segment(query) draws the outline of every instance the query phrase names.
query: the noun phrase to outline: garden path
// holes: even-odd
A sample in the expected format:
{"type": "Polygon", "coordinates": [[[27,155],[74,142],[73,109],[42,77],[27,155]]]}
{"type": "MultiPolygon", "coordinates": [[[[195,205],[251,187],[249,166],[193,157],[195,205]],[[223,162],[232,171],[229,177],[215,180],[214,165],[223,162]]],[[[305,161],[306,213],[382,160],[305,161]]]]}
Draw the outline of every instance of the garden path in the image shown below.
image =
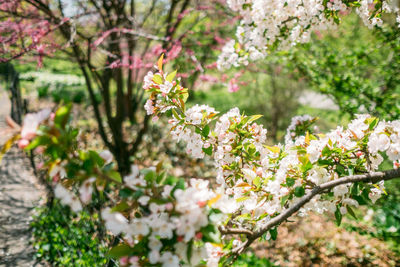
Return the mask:
{"type": "MultiPolygon", "coordinates": [[[[14,146],[4,157],[0,165],[0,267],[9,267],[42,266],[33,259],[34,251],[30,243],[31,235],[29,225],[33,211],[38,204],[44,191],[39,185],[34,175],[28,158],[14,146]]],[[[7,94],[2,90],[0,90],[0,145],[3,145],[8,138],[10,138],[12,133],[5,121],[6,116],[10,113],[10,103],[7,94]]]]}

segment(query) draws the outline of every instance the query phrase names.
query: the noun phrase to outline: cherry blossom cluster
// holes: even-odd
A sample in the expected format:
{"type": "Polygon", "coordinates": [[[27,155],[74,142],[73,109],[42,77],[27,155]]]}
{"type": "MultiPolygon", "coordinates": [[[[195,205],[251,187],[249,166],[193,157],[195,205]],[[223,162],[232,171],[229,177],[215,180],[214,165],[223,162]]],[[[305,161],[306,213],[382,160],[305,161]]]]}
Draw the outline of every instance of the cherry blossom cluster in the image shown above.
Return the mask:
{"type": "Polygon", "coordinates": [[[189,266],[196,266],[201,263],[207,263],[207,266],[218,266],[219,259],[222,254],[222,245],[217,244],[219,237],[215,228],[224,217],[219,208],[224,208],[226,198],[210,190],[208,181],[196,179],[192,179],[187,183],[180,183],[174,184],[169,182],[162,185],[155,182],[159,177],[154,171],[148,170],[140,172],[138,166],[132,166],[132,173],[124,178],[126,189],[133,191],[133,195],[125,200],[128,205],[136,205],[129,217],[108,207],[102,211],[102,217],[108,230],[115,235],[122,234],[132,251],[129,256],[120,259],[122,266],[145,266],[157,264],[164,266],[181,266],[185,264],[189,266]]]}
{"type": "MultiPolygon", "coordinates": [[[[285,137],[285,143],[287,144],[295,140],[297,136],[304,135],[308,130],[308,132],[312,132],[312,131],[309,126],[311,126],[316,120],[316,118],[312,117],[311,116],[306,114],[301,116],[296,116],[291,119],[291,124],[288,126],[285,137]]],[[[318,129],[313,129],[316,130],[318,129]]]]}
{"type": "MultiPolygon", "coordinates": [[[[213,157],[217,171],[216,181],[219,185],[232,200],[229,207],[232,215],[231,224],[253,230],[260,228],[271,219],[297,203],[301,197],[308,193],[316,186],[345,176],[376,171],[384,159],[380,153],[385,152],[394,165],[398,167],[400,139],[400,121],[381,122],[376,118],[366,115],[360,115],[345,128],[340,127],[326,134],[313,134],[319,129],[312,127],[316,119],[307,115],[293,118],[286,136],[286,145],[268,146],[266,138],[267,131],[260,125],[254,122],[260,116],[244,116],[237,107],[220,116],[212,107],[198,105],[186,110],[182,99],[175,100],[162,92],[157,96],[158,89],[166,86],[151,80],[145,86],[146,90],[150,91],[152,99],[160,97],[166,99],[161,102],[164,106],[158,110],[171,110],[171,133],[174,138],[188,142],[188,153],[195,157],[202,156],[201,151],[213,157]]],[[[338,217],[348,212],[353,213],[351,208],[359,206],[358,197],[367,197],[374,202],[384,193],[384,184],[381,182],[375,185],[367,184],[358,185],[348,184],[335,187],[332,192],[319,195],[301,209],[300,214],[305,214],[310,211],[335,213],[338,217]]],[[[175,83],[165,79],[165,83],[175,83]]]]}
{"type": "MultiPolygon", "coordinates": [[[[279,215],[291,209],[318,186],[355,174],[363,174],[378,170],[385,156],[392,161],[396,169],[400,164],[400,121],[385,122],[368,115],[359,115],[345,127],[338,127],[326,134],[320,133],[312,126],[316,119],[309,116],[295,117],[289,127],[285,144],[270,146],[267,141],[267,130],[255,122],[261,116],[246,116],[235,107],[223,115],[207,105],[196,105],[186,109],[187,90],[181,86],[179,80],[175,80],[176,72],[165,73],[159,60],[158,71],[147,75],[143,87],[150,93],[151,109],[146,107],[148,113],[156,116],[164,113],[170,116],[169,125],[173,138],[187,142],[187,153],[196,158],[208,155],[213,158],[217,171],[216,188],[211,189],[208,181],[192,179],[187,181],[168,176],[158,168],[139,171],[138,166],[132,166],[131,174],[123,177],[113,169],[113,160],[110,151],[95,152],[78,150],[77,141],[80,132],[68,124],[71,106],[61,107],[53,113],[49,110],[27,115],[19,135],[19,146],[42,154],[45,161],[41,166],[47,169],[56,197],[74,211],[79,211],[93,199],[95,192],[112,189],[119,193],[111,196],[114,204],[102,210],[102,218],[107,229],[115,235],[122,237],[123,242],[109,251],[116,254],[122,266],[172,266],[204,264],[215,266],[230,249],[242,247],[246,231],[257,232],[279,215]],[[237,229],[240,239],[226,234],[225,229],[237,229]]],[[[334,213],[338,221],[346,213],[354,214],[352,208],[357,207],[361,198],[375,202],[386,191],[382,181],[376,184],[364,183],[341,184],[328,191],[317,195],[300,208],[300,215],[306,215],[309,211],[334,213]]],[[[273,236],[270,229],[263,237],[267,240],[273,236]]]]}
{"type": "Polygon", "coordinates": [[[310,42],[310,36],[313,31],[331,29],[340,22],[339,14],[348,13],[354,8],[366,26],[370,28],[382,25],[381,13],[398,12],[397,6],[391,7],[390,1],[380,0],[382,1],[362,0],[355,1],[339,0],[326,1],[320,0],[287,0],[283,1],[277,0],[227,0],[227,5],[241,16],[241,21],[236,31],[236,41],[232,40],[226,43],[218,60],[218,68],[224,69],[243,64],[265,57],[270,50],[275,49],[280,49],[284,50],[299,43],[310,42]]]}
{"type": "MultiPolygon", "coordinates": [[[[62,204],[70,207],[72,211],[79,212],[92,201],[94,192],[104,191],[108,184],[121,193],[113,196],[112,206],[102,209],[101,216],[107,229],[114,235],[122,237],[123,242],[111,249],[110,256],[116,251],[124,250],[123,255],[117,253],[121,266],[196,266],[200,264],[210,266],[218,266],[219,259],[224,254],[219,232],[217,228],[230,212],[230,198],[221,191],[215,191],[210,188],[209,181],[197,179],[184,180],[169,176],[155,168],[140,170],[138,166],[132,165],[130,174],[121,178],[118,173],[112,169],[113,156],[108,150],[97,154],[93,151],[78,151],[70,138],[76,138],[76,131],[67,124],[70,108],[60,108],[54,113],[49,109],[27,115],[21,130],[20,138],[29,142],[19,147],[38,152],[39,148],[45,162],[40,167],[48,170],[48,176],[53,187],[55,196],[62,204]],[[54,158],[54,148],[58,149],[54,158]]],[[[194,115],[188,117],[188,122],[199,125],[198,116],[194,115]]]]}

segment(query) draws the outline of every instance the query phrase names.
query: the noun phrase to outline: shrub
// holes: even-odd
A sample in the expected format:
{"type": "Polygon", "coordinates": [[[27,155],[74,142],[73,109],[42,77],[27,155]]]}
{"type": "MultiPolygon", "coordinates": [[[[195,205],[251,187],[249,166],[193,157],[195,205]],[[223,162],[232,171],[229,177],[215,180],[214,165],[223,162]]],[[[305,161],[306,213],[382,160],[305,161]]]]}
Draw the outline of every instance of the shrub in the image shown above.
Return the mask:
{"type": "Polygon", "coordinates": [[[105,244],[99,240],[98,232],[101,232],[98,226],[99,220],[97,213],[90,215],[86,212],[82,212],[77,215],[68,208],[62,206],[56,199],[51,205],[38,208],[31,224],[34,239],[33,244],[36,251],[35,257],[39,260],[44,260],[48,262],[53,266],[105,266],[109,261],[106,256],[107,248],[105,244]]]}

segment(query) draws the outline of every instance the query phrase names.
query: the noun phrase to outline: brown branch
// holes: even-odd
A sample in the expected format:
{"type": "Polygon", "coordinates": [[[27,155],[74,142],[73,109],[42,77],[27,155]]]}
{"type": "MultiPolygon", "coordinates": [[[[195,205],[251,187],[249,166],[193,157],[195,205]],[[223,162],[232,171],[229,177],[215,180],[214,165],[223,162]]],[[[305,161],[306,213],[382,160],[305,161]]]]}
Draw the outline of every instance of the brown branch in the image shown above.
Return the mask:
{"type": "Polygon", "coordinates": [[[298,211],[315,196],[320,194],[335,187],[339,185],[350,183],[361,182],[367,182],[376,183],[380,181],[384,181],[393,179],[400,178],[400,169],[392,169],[387,171],[377,172],[373,172],[365,174],[348,176],[324,183],[319,186],[315,186],[309,193],[299,199],[296,204],[295,204],[283,212],[279,215],[273,218],[261,228],[250,235],[248,235],[248,239],[240,246],[231,252],[235,259],[245,250],[257,239],[270,230],[274,227],[277,226],[286,220],[291,216],[298,211]]]}
{"type": "Polygon", "coordinates": [[[226,228],[222,226],[221,226],[217,229],[219,230],[221,234],[225,235],[236,234],[243,234],[247,236],[251,236],[255,233],[250,230],[242,228],[226,228]]]}

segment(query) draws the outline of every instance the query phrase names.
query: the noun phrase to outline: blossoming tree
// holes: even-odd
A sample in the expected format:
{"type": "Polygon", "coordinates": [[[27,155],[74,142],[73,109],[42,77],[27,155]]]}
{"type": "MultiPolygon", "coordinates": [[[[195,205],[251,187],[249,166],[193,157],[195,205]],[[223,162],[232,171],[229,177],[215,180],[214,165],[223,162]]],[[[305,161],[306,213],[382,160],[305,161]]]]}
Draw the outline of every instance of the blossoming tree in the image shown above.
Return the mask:
{"type": "Polygon", "coordinates": [[[236,41],[232,40],[226,44],[219,58],[218,63],[219,68],[223,69],[242,64],[246,64],[250,61],[264,58],[271,51],[277,49],[283,50],[300,43],[310,42],[310,37],[312,32],[318,30],[334,29],[340,22],[340,14],[348,13],[354,9],[367,27],[371,28],[383,25],[382,15],[386,13],[393,13],[397,14],[396,22],[400,25],[400,15],[398,15],[399,9],[396,2],[381,0],[376,1],[370,0],[359,0],[355,1],[343,0],[324,1],[318,0],[310,0],[304,1],[296,0],[282,1],[276,0],[272,1],[266,0],[227,0],[227,3],[231,9],[239,13],[242,17],[240,25],[237,29],[236,34],[236,41]]]}
{"type": "Polygon", "coordinates": [[[225,8],[216,0],[197,2],[191,0],[113,1],[76,0],[72,1],[18,0],[0,0],[0,40],[2,44],[0,48],[0,63],[15,59],[27,59],[30,55],[37,59],[38,65],[42,65],[43,58],[61,55],[74,62],[83,75],[97,124],[99,134],[104,144],[113,154],[121,171],[129,172],[130,157],[134,156],[143,140],[143,136],[148,129],[149,117],[139,113],[143,96],[141,85],[144,74],[150,69],[161,53],[165,53],[171,63],[179,57],[180,62],[186,61],[185,74],[191,78],[186,82],[193,83],[212,58],[210,50],[219,48],[218,38],[229,28],[225,23],[225,8]],[[101,104],[98,96],[101,96],[101,104]]]}
{"type": "Polygon", "coordinates": [[[180,79],[175,79],[176,72],[169,73],[164,72],[161,58],[158,63],[158,73],[149,72],[145,78],[144,89],[151,95],[145,106],[147,114],[155,116],[166,114],[172,116],[169,121],[172,139],[187,142],[186,152],[194,158],[212,157],[218,172],[216,180],[218,186],[211,188],[208,181],[192,179],[188,181],[180,180],[165,174],[159,164],[155,169],[141,170],[136,166],[132,166],[130,174],[123,177],[113,169],[111,153],[107,152],[81,151],[78,144],[79,132],[68,123],[70,107],[61,107],[53,114],[50,109],[26,116],[21,132],[17,137],[19,146],[28,150],[36,149],[43,154],[44,164],[54,188],[55,196],[75,211],[79,211],[92,200],[94,192],[106,192],[112,206],[102,210],[102,217],[108,230],[115,235],[121,235],[124,241],[110,250],[110,255],[119,258],[122,265],[139,266],[178,266],[184,263],[193,266],[204,263],[210,266],[228,264],[259,238],[276,239],[278,226],[296,213],[303,216],[312,211],[320,213],[331,213],[335,215],[338,225],[345,213],[354,215],[353,208],[358,207],[360,201],[369,199],[374,203],[385,191],[383,181],[400,177],[399,163],[400,155],[400,121],[386,122],[367,115],[360,115],[345,128],[339,127],[326,134],[313,131],[314,118],[308,116],[296,117],[288,129],[284,144],[269,147],[266,143],[266,130],[255,122],[260,116],[245,116],[236,107],[221,116],[213,107],[202,105],[186,108],[185,103],[189,91],[180,85],[180,79]],[[392,170],[378,171],[384,155],[395,165],[392,170]]]}
{"type": "MultiPolygon", "coordinates": [[[[174,140],[185,142],[188,155],[195,158],[211,157],[217,170],[216,185],[211,187],[208,181],[195,179],[185,180],[174,178],[164,172],[161,165],[143,171],[133,164],[130,175],[120,174],[113,166],[111,152],[84,151],[79,148],[79,131],[69,124],[71,106],[61,107],[54,112],[47,110],[26,116],[20,132],[5,145],[3,152],[12,142],[17,141],[20,148],[35,150],[43,155],[43,166],[48,172],[56,197],[75,211],[81,210],[98,195],[107,199],[108,207],[102,209],[102,218],[108,230],[113,234],[121,237],[122,241],[110,250],[110,255],[119,259],[122,266],[169,266],[228,265],[258,239],[276,239],[278,226],[297,213],[303,217],[310,212],[333,213],[339,225],[345,213],[354,214],[354,209],[363,201],[375,201],[385,192],[384,181],[400,177],[400,121],[383,121],[366,114],[358,116],[345,127],[340,126],[327,133],[316,132],[312,126],[316,119],[309,116],[294,117],[287,131],[284,144],[273,146],[267,144],[266,136],[267,130],[255,122],[261,116],[247,116],[234,107],[225,114],[221,114],[213,108],[206,105],[195,105],[187,109],[188,89],[184,88],[176,71],[167,73],[162,56],[158,61],[156,73],[148,72],[144,79],[143,88],[149,96],[145,106],[146,113],[156,120],[160,116],[169,116],[171,136],[174,140]],[[393,169],[380,170],[384,157],[393,162],[393,169]]],[[[324,12],[317,18],[323,21],[337,13],[322,8],[329,7],[328,3],[315,1],[324,12]]],[[[365,1],[336,2],[331,5],[341,7],[365,1]]],[[[288,5],[275,6],[275,15],[282,11],[289,12],[288,5]]],[[[252,1],[237,1],[244,10],[250,9],[252,1]]],[[[309,6],[294,5],[294,12],[309,6]]],[[[253,1],[260,4],[264,1],[253,1]]]]}

